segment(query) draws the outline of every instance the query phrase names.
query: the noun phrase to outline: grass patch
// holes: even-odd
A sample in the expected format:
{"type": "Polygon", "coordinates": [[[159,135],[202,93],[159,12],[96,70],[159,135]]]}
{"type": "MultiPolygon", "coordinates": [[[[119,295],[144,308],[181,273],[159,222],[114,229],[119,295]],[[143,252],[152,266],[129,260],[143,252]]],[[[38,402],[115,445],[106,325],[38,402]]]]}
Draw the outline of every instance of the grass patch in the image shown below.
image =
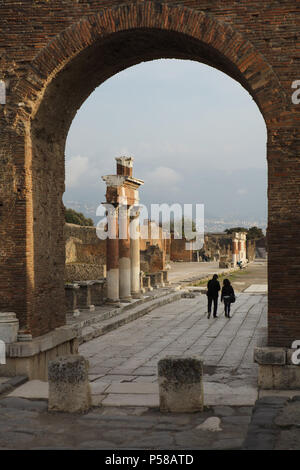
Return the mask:
{"type": "MultiPolygon", "coordinates": [[[[246,270],[240,270],[229,273],[222,274],[218,276],[218,280],[221,284],[225,278],[229,279],[231,283],[239,279],[242,275],[246,274],[246,270]]],[[[207,285],[208,280],[212,279],[212,275],[209,276],[193,283],[192,285],[198,287],[202,287],[207,285]]]]}

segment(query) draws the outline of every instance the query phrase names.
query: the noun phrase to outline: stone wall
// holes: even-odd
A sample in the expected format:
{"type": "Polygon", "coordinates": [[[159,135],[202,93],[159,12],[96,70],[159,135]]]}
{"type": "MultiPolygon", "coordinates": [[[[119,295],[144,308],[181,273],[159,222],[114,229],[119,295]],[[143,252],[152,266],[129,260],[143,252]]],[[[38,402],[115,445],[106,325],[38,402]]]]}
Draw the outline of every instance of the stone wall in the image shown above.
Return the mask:
{"type": "Polygon", "coordinates": [[[158,245],[149,245],[146,250],[141,250],[140,253],[141,258],[140,259],[140,263],[141,271],[148,274],[157,272],[162,271],[166,269],[166,256],[165,251],[161,250],[158,245]]]}
{"type": "Polygon", "coordinates": [[[193,255],[193,250],[187,250],[186,248],[186,244],[189,243],[185,238],[180,239],[176,239],[172,237],[171,239],[170,256],[170,260],[173,261],[177,261],[190,262],[194,260],[193,255]]]}
{"type": "Polygon", "coordinates": [[[94,280],[106,277],[106,241],[98,238],[96,234],[96,227],[85,227],[73,224],[65,224],[65,240],[66,254],[65,277],[65,281],[68,282],[94,280]]]}

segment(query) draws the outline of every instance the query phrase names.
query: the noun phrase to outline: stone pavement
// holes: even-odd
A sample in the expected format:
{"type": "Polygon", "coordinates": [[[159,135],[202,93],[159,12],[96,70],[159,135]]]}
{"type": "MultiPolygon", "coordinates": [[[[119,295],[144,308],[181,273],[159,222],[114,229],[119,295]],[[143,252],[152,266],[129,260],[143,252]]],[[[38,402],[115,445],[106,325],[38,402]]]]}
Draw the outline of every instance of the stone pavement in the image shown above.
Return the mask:
{"type": "Polygon", "coordinates": [[[232,319],[227,319],[222,312],[223,305],[219,307],[219,318],[207,319],[206,306],[207,300],[205,295],[198,294],[193,298],[184,298],[154,310],[145,316],[116,330],[82,345],[79,352],[90,361],[90,381],[100,389],[98,399],[103,405],[132,406],[138,399],[142,405],[157,406],[157,388],[152,386],[157,382],[157,362],[167,355],[196,355],[204,359],[205,403],[209,405],[221,404],[238,405],[253,405],[257,396],[256,384],[257,378],[257,365],[253,363],[253,348],[257,345],[264,345],[266,338],[266,319],[267,297],[263,295],[251,295],[240,293],[232,309],[232,319]],[[143,386],[143,393],[138,392],[143,386]],[[105,386],[113,383],[113,387],[105,386]]]}
{"type": "MultiPolygon", "coordinates": [[[[194,449],[299,449],[300,401],[300,391],[257,391],[257,366],[253,362],[253,348],[257,345],[263,345],[266,340],[266,322],[267,298],[262,288],[262,294],[239,293],[233,306],[231,319],[226,319],[219,307],[219,318],[208,320],[206,314],[206,296],[198,292],[194,297],[181,299],[156,309],[132,322],[82,345],[79,352],[90,360],[90,379],[92,391],[93,407],[86,415],[71,415],[47,412],[48,387],[46,382],[32,381],[24,384],[0,399],[0,449],[117,449],[167,449],[171,450],[194,449]],[[205,409],[203,413],[183,414],[161,413],[158,408],[157,361],[168,354],[197,355],[202,357],[205,365],[204,373],[205,409]]],[[[249,287],[251,271],[246,282],[236,279],[236,283],[242,282],[244,288],[249,287]]],[[[261,284],[266,282],[262,275],[261,284]]]]}

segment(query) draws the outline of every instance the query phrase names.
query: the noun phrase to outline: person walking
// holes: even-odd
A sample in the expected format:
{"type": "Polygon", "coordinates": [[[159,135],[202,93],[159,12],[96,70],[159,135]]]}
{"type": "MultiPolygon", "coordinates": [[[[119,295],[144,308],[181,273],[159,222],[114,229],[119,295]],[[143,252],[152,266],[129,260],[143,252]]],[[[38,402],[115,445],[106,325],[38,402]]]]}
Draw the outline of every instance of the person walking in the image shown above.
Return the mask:
{"type": "Polygon", "coordinates": [[[208,281],[207,288],[208,308],[208,319],[210,318],[212,303],[214,304],[213,313],[213,318],[217,318],[218,297],[218,294],[221,288],[218,279],[218,275],[214,274],[212,279],[208,281]]]}
{"type": "Polygon", "coordinates": [[[230,313],[230,311],[231,303],[235,301],[235,295],[234,290],[229,280],[228,279],[224,279],[223,284],[221,295],[221,302],[224,301],[224,307],[225,317],[230,318],[231,318],[230,313]]]}

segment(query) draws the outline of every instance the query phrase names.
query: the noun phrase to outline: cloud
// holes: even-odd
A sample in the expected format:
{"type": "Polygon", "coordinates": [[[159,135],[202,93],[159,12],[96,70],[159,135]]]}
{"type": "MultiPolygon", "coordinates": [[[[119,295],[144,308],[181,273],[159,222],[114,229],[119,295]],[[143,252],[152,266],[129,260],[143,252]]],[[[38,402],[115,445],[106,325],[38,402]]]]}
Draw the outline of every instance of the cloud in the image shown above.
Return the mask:
{"type": "Polygon", "coordinates": [[[167,167],[161,167],[156,168],[152,171],[145,175],[145,182],[150,185],[155,187],[168,186],[168,188],[172,187],[176,187],[176,184],[181,180],[181,176],[174,169],[167,167]]]}
{"type": "Polygon", "coordinates": [[[66,187],[73,188],[81,184],[83,175],[89,170],[89,158],[78,155],[69,159],[66,163],[66,187]]]}
{"type": "Polygon", "coordinates": [[[237,190],[237,194],[240,195],[244,195],[248,193],[248,190],[245,188],[240,188],[237,190]]]}

